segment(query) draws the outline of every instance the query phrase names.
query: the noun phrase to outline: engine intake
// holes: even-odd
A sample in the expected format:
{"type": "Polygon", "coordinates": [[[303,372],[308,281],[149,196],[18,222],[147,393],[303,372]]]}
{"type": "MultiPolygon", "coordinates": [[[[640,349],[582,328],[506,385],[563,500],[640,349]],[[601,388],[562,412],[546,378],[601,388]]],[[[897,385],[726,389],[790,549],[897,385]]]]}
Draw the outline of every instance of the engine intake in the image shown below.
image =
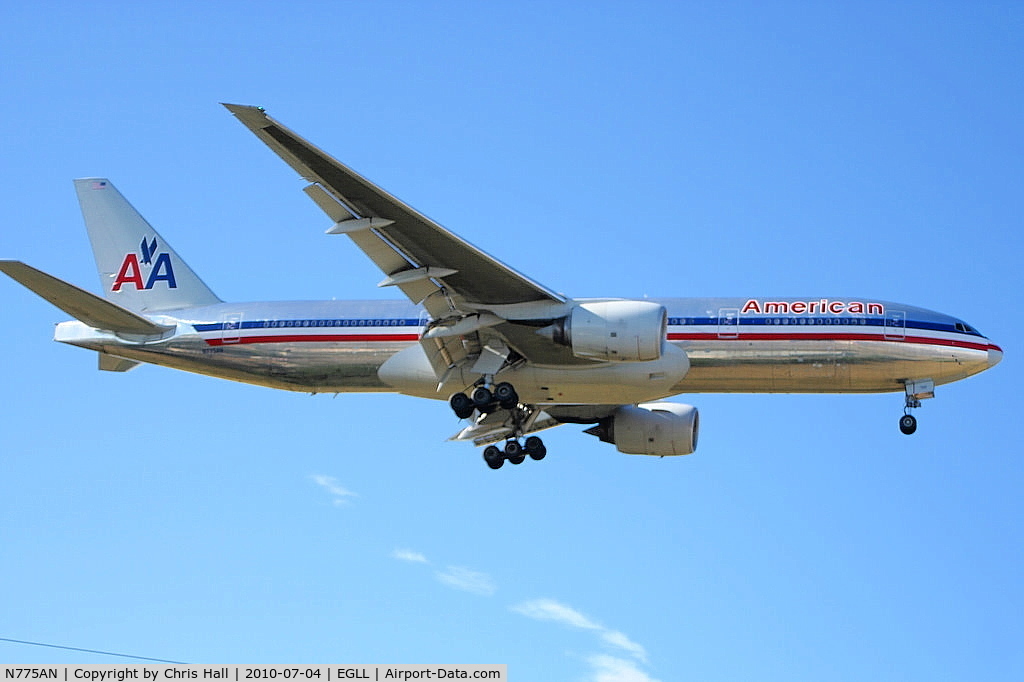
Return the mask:
{"type": "Polygon", "coordinates": [[[602,441],[614,444],[621,453],[660,456],[688,455],[696,450],[699,428],[699,415],[696,407],[676,403],[657,402],[617,408],[612,415],[602,420],[597,426],[584,432],[595,435],[602,441]]]}
{"type": "Polygon", "coordinates": [[[582,358],[607,361],[632,362],[657,360],[661,357],[667,330],[667,310],[661,305],[646,301],[617,300],[613,301],[583,303],[574,307],[569,315],[556,321],[550,328],[551,337],[556,343],[570,348],[575,356],[582,358]]]}

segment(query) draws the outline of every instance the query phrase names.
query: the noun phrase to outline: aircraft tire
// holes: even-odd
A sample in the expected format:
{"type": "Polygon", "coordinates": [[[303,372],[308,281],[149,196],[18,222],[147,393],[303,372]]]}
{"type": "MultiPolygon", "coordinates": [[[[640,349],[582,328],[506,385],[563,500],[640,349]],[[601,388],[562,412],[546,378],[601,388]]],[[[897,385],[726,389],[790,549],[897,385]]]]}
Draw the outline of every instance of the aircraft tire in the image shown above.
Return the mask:
{"type": "Polygon", "coordinates": [[[493,445],[485,447],[483,454],[483,457],[488,466],[492,469],[499,469],[504,465],[505,458],[500,449],[493,445]]]}
{"type": "Polygon", "coordinates": [[[917,420],[913,415],[905,414],[900,418],[899,423],[900,431],[906,435],[911,435],[917,430],[917,420]]]}
{"type": "Polygon", "coordinates": [[[465,419],[472,415],[475,405],[472,399],[462,392],[451,395],[449,402],[450,406],[459,419],[465,419]]]}
{"type": "Polygon", "coordinates": [[[503,382],[496,385],[494,389],[494,398],[498,401],[501,408],[506,409],[511,409],[515,408],[519,401],[518,395],[514,387],[509,382],[503,382]]]}
{"type": "Polygon", "coordinates": [[[513,464],[517,465],[525,461],[526,453],[520,443],[515,440],[509,440],[505,446],[505,457],[513,464]]]}
{"type": "Polygon", "coordinates": [[[482,411],[493,402],[493,395],[491,391],[485,387],[481,386],[474,389],[472,396],[472,400],[476,407],[482,411]]]}
{"type": "Polygon", "coordinates": [[[533,460],[538,461],[542,460],[546,456],[547,452],[546,447],[538,436],[529,436],[525,442],[525,450],[533,460]]]}

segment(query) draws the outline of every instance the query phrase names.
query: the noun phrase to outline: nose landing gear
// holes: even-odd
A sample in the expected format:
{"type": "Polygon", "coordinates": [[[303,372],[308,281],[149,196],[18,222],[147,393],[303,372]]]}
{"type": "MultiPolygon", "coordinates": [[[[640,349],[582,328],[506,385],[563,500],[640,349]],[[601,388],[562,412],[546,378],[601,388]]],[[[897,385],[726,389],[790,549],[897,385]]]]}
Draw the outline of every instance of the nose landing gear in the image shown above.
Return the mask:
{"type": "Polygon", "coordinates": [[[905,402],[904,415],[900,417],[899,424],[900,431],[906,435],[912,435],[917,429],[917,420],[909,411],[921,406],[921,399],[934,398],[934,382],[929,379],[905,382],[905,402]]]}

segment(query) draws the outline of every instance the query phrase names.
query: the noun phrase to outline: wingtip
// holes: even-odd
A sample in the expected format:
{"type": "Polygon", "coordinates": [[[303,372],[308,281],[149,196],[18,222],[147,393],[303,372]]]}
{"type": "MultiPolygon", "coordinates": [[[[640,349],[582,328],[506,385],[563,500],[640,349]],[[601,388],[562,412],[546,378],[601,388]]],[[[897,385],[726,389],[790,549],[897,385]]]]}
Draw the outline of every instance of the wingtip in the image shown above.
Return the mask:
{"type": "Polygon", "coordinates": [[[270,124],[264,108],[260,106],[246,105],[226,103],[220,103],[244,124],[249,127],[262,128],[270,124]]]}
{"type": "Polygon", "coordinates": [[[221,102],[220,104],[229,110],[233,112],[240,110],[245,110],[254,109],[262,111],[264,108],[253,105],[248,105],[233,103],[221,102]]]}

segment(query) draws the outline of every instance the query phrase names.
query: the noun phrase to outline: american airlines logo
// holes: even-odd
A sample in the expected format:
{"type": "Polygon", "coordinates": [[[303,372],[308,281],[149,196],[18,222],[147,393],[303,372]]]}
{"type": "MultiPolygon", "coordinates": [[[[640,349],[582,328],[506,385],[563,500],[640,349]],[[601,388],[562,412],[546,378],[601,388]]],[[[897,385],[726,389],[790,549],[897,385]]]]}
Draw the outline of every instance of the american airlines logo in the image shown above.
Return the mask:
{"type": "Polygon", "coordinates": [[[132,285],[138,290],[152,290],[157,282],[166,282],[168,288],[173,289],[177,288],[176,282],[170,257],[168,253],[157,253],[158,247],[157,239],[148,240],[144,237],[140,245],[140,253],[129,253],[125,255],[112,287],[112,292],[119,292],[123,286],[132,285]]]}

